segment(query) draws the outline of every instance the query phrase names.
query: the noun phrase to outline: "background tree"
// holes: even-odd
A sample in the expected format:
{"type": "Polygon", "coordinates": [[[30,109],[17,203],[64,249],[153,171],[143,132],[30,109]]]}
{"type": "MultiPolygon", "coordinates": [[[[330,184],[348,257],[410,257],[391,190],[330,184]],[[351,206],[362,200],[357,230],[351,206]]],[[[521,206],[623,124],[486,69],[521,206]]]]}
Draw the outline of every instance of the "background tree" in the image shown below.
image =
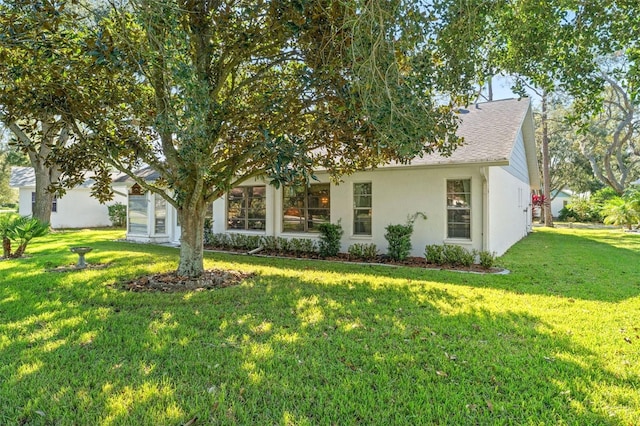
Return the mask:
{"type": "MultiPolygon", "coordinates": [[[[16,0],[9,0],[0,3],[0,107],[0,119],[13,135],[13,146],[28,155],[31,165],[34,169],[36,183],[33,216],[44,222],[49,222],[54,194],[62,195],[65,189],[81,182],[84,178],[80,173],[64,175],[55,158],[59,151],[74,141],[74,130],[66,119],[67,113],[74,103],[81,102],[83,98],[96,95],[91,93],[95,80],[92,75],[93,60],[84,54],[87,21],[79,15],[66,9],[66,1],[50,1],[36,2],[16,0]]],[[[104,95],[101,101],[106,104],[104,95]]]]}
{"type": "Polygon", "coordinates": [[[582,153],[589,162],[595,176],[598,180],[614,189],[618,194],[622,195],[630,182],[637,179],[640,175],[640,118],[637,101],[634,101],[632,93],[636,88],[625,88],[626,81],[617,81],[607,74],[603,74],[607,84],[602,101],[602,109],[590,117],[582,118],[578,142],[582,153]]]}

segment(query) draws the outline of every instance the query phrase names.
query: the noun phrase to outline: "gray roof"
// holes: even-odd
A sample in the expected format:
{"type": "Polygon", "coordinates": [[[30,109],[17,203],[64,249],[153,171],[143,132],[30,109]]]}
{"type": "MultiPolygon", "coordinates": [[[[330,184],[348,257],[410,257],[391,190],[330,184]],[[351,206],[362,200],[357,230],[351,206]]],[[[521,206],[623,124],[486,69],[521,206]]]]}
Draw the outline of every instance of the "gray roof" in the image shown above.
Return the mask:
{"type": "Polygon", "coordinates": [[[19,167],[15,166],[11,167],[11,171],[9,185],[10,187],[15,188],[29,186],[35,186],[35,175],[33,167],[19,167]]]}
{"type": "MultiPolygon", "coordinates": [[[[502,100],[475,104],[458,110],[461,122],[458,129],[457,134],[464,138],[464,143],[455,150],[448,158],[435,153],[414,159],[410,164],[415,165],[446,165],[476,163],[508,164],[518,133],[523,126],[530,108],[530,100],[527,98],[502,100]]],[[[525,134],[525,139],[534,137],[533,132],[529,135],[525,134]]],[[[534,143],[533,139],[528,142],[534,143]]]]}
{"type": "MultiPolygon", "coordinates": [[[[31,167],[15,167],[11,167],[11,172],[9,185],[13,188],[28,187],[35,187],[36,182],[34,169],[31,167]]],[[[83,183],[77,186],[81,188],[88,188],[92,186],[95,182],[94,178],[87,177],[83,183]]],[[[92,172],[85,172],[85,176],[92,175],[92,172]]]]}

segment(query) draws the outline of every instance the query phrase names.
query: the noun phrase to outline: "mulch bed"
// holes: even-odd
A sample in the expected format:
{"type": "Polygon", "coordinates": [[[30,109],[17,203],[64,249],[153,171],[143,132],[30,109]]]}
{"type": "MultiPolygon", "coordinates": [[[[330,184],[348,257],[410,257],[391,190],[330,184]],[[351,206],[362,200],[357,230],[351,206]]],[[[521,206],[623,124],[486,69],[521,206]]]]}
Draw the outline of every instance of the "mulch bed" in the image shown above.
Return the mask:
{"type": "Polygon", "coordinates": [[[162,273],[140,277],[123,284],[125,290],[137,292],[168,292],[201,291],[205,290],[226,288],[240,284],[242,281],[255,275],[254,273],[246,273],[230,270],[213,269],[206,270],[202,276],[195,278],[179,275],[175,272],[162,273]]]}

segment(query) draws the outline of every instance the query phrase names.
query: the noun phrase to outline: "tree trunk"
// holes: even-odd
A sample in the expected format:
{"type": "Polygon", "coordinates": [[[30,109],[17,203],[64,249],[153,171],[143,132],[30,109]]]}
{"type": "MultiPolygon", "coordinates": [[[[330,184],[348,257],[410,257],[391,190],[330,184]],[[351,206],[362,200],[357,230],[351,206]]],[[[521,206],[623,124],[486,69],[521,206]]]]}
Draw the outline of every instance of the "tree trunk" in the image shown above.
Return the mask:
{"type": "Polygon", "coordinates": [[[3,248],[3,257],[5,258],[9,258],[11,255],[11,241],[9,238],[5,237],[3,237],[3,242],[2,240],[3,248]]]}
{"type": "Polygon", "coordinates": [[[57,181],[57,171],[54,166],[45,166],[43,161],[31,161],[34,168],[36,181],[35,190],[35,202],[33,207],[32,216],[43,222],[50,223],[51,220],[52,206],[54,195],[48,191],[48,187],[53,181],[54,174],[57,181]]]}
{"type": "Polygon", "coordinates": [[[203,256],[204,224],[206,211],[204,202],[197,202],[193,209],[182,208],[178,209],[178,216],[181,225],[180,252],[180,256],[179,265],[177,271],[177,275],[192,277],[199,277],[204,273],[203,256]]]}
{"type": "Polygon", "coordinates": [[[550,162],[549,153],[549,138],[548,131],[547,108],[547,94],[545,90],[542,96],[542,143],[543,165],[543,184],[544,202],[542,208],[542,213],[544,216],[544,222],[546,227],[554,227],[550,203],[551,199],[550,188],[551,183],[549,166],[550,162]]]}

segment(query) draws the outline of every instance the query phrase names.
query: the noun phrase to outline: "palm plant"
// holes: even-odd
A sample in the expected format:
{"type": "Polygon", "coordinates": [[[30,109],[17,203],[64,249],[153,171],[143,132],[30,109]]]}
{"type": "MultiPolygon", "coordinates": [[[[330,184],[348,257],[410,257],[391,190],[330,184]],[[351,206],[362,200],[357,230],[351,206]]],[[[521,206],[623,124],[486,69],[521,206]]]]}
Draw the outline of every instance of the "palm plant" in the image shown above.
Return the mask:
{"type": "Polygon", "coordinates": [[[21,257],[24,253],[28,244],[32,239],[46,235],[49,231],[49,223],[41,221],[35,218],[27,217],[19,217],[14,221],[13,225],[9,231],[9,237],[10,239],[19,243],[18,247],[12,257],[21,257]]]}
{"type": "Polygon", "coordinates": [[[0,214],[0,238],[2,238],[3,255],[4,259],[10,257],[11,253],[11,240],[9,235],[14,223],[19,216],[18,215],[9,213],[10,214],[0,214]]]}
{"type": "Polygon", "coordinates": [[[602,210],[602,214],[604,218],[604,223],[608,224],[612,224],[616,226],[626,226],[630,231],[633,225],[637,223],[640,219],[640,212],[637,207],[637,203],[633,200],[626,200],[620,197],[616,197],[609,200],[604,206],[602,210]]]}

